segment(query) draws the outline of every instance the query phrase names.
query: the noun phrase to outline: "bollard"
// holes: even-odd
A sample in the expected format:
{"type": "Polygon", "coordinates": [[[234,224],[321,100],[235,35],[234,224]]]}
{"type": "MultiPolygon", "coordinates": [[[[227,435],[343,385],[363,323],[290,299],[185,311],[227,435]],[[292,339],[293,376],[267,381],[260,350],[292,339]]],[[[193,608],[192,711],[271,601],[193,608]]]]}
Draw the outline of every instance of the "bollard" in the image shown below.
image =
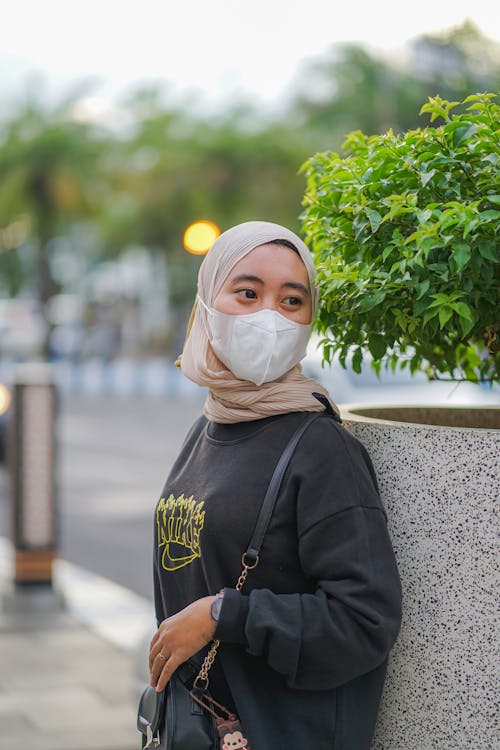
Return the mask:
{"type": "Polygon", "coordinates": [[[55,479],[56,457],[56,390],[50,365],[38,363],[20,366],[13,381],[13,405],[9,427],[8,444],[8,463],[11,482],[12,506],[12,527],[15,552],[15,564],[14,581],[17,586],[38,585],[52,586],[52,564],[56,554],[56,484],[55,479]]]}

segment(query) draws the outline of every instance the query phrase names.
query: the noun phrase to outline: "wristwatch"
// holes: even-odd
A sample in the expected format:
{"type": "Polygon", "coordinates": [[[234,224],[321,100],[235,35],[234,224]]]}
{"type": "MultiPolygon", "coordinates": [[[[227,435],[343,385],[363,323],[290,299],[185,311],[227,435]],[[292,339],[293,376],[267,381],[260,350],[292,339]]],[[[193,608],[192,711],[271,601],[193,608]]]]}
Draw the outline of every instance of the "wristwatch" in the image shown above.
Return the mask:
{"type": "Polygon", "coordinates": [[[223,600],[224,594],[223,588],[216,596],[211,605],[210,611],[212,619],[216,622],[218,622],[223,600]]]}

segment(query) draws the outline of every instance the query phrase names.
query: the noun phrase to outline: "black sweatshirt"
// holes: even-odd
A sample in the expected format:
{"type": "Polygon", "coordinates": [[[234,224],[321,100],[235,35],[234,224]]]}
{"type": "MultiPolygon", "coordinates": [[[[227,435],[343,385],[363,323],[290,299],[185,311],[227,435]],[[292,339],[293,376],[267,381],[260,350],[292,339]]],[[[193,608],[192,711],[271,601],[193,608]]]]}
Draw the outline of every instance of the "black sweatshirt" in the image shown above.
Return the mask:
{"type": "Polygon", "coordinates": [[[296,412],[250,422],[222,425],[200,418],[192,428],[171,471],[156,510],[154,573],[157,622],[180,610],[196,599],[226,589],[215,637],[222,642],[210,686],[215,697],[235,705],[254,749],[368,750],[382,690],[387,656],[398,632],[401,614],[401,587],[372,463],[363,445],[327,413],[313,422],[300,440],[286,472],[264,542],[258,567],[251,571],[241,594],[234,587],[241,571],[241,555],[247,548],[268,483],[281,453],[305,414],[296,412]]]}

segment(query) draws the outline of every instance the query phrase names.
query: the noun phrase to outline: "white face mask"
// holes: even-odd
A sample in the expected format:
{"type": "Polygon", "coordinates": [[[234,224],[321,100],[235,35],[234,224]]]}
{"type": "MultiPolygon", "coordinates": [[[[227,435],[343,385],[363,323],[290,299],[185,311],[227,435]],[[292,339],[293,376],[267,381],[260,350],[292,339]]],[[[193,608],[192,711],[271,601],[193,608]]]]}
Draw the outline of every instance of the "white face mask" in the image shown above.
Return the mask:
{"type": "Polygon", "coordinates": [[[305,355],[312,324],[299,324],[272,310],[264,309],[254,313],[241,315],[226,314],[209,307],[198,297],[199,301],[207,311],[208,325],[207,335],[214,351],[219,358],[237,378],[250,381],[257,385],[277,379],[297,364],[305,355]]]}

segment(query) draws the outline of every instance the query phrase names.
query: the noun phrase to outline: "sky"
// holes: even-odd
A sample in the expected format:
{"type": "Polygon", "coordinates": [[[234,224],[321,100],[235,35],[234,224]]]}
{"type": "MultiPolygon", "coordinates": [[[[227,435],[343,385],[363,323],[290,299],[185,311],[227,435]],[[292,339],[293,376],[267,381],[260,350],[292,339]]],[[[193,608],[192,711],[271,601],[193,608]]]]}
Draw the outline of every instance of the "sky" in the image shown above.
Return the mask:
{"type": "Polygon", "coordinates": [[[466,19],[472,20],[484,34],[500,43],[500,13],[493,12],[491,0],[419,0],[413,3],[403,3],[399,0],[329,0],[209,0],[142,0],[132,3],[125,0],[88,0],[84,3],[67,0],[17,0],[2,4],[0,46],[0,114],[24,95],[28,80],[46,101],[58,101],[77,83],[86,80],[92,83],[87,93],[87,105],[97,111],[121,100],[141,83],[149,82],[162,83],[173,99],[188,97],[197,109],[216,109],[242,97],[262,107],[271,108],[286,97],[305,62],[324,53],[337,43],[356,42],[366,45],[372,52],[392,56],[401,55],[406,42],[423,33],[433,33],[459,25],[466,19]]]}

